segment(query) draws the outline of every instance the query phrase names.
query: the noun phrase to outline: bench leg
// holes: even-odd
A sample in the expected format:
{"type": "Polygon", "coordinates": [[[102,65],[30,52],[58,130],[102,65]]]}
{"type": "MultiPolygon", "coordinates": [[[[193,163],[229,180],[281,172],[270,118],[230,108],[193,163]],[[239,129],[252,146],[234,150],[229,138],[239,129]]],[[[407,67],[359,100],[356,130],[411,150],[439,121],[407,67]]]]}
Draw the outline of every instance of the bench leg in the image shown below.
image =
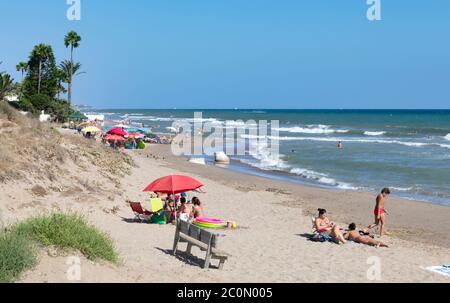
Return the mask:
{"type": "Polygon", "coordinates": [[[176,255],[177,250],[179,241],[180,239],[179,232],[177,232],[175,236],[173,248],[173,255],[176,255]]]}
{"type": "Polygon", "coordinates": [[[188,243],[186,251],[187,254],[191,254],[192,244],[188,243]]]}
{"type": "Polygon", "coordinates": [[[226,258],[220,258],[219,267],[218,266],[219,270],[222,270],[225,262],[226,258]]]}
{"type": "Polygon", "coordinates": [[[206,269],[208,269],[210,264],[211,257],[211,253],[209,249],[208,248],[205,259],[204,266],[203,268],[206,269]]]}

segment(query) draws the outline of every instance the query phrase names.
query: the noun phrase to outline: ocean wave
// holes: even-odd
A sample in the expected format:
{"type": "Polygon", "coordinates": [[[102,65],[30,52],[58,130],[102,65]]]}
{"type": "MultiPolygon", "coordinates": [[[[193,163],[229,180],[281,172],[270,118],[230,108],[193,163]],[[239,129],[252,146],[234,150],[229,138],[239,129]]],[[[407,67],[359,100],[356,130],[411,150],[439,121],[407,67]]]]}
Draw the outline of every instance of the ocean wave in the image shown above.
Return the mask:
{"type": "Polygon", "coordinates": [[[390,187],[391,190],[396,191],[405,192],[410,191],[414,189],[413,187],[404,188],[400,187],[390,187]]]}
{"type": "Polygon", "coordinates": [[[120,117],[125,118],[137,120],[152,121],[155,121],[168,122],[177,120],[175,119],[177,118],[169,117],[160,117],[154,116],[136,115],[125,115],[120,117]]]}
{"type": "Polygon", "coordinates": [[[349,132],[349,130],[341,129],[333,129],[326,125],[307,125],[307,127],[302,127],[298,126],[292,127],[285,127],[277,128],[276,130],[280,132],[300,133],[317,134],[324,134],[341,133],[345,133],[349,132]]]}
{"type": "Polygon", "coordinates": [[[365,130],[364,135],[371,136],[381,136],[385,134],[387,133],[384,131],[379,131],[375,132],[371,131],[366,131],[365,130]]]}
{"type": "Polygon", "coordinates": [[[272,151],[268,146],[266,142],[260,142],[252,144],[249,149],[249,153],[251,157],[258,160],[258,162],[250,162],[246,163],[264,170],[280,170],[282,171],[289,168],[289,166],[286,162],[282,160],[282,154],[274,153],[272,151]]]}
{"type": "Polygon", "coordinates": [[[450,148],[450,144],[427,143],[421,142],[402,141],[394,140],[365,139],[355,139],[332,137],[323,138],[317,137],[307,137],[271,136],[266,136],[245,135],[241,135],[241,138],[246,139],[262,139],[266,138],[271,140],[286,141],[306,141],[329,142],[335,142],[364,143],[394,144],[402,145],[411,147],[415,147],[438,146],[444,148],[450,148]]]}
{"type": "Polygon", "coordinates": [[[448,134],[443,138],[450,141],[450,133],[448,134]]]}
{"type": "Polygon", "coordinates": [[[330,178],[328,175],[310,170],[301,168],[294,168],[290,170],[290,173],[293,174],[297,175],[306,179],[314,181],[324,185],[337,187],[341,189],[356,190],[359,188],[353,186],[350,184],[336,181],[334,178],[330,178]]]}

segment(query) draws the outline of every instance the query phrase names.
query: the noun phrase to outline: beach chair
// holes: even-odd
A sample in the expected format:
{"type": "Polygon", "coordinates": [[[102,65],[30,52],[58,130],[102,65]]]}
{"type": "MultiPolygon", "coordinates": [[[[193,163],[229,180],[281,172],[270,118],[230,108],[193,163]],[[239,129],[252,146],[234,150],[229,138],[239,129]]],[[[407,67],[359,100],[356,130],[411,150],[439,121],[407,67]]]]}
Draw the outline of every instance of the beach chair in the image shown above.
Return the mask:
{"type": "Polygon", "coordinates": [[[333,241],[333,237],[324,233],[319,232],[316,228],[315,221],[316,223],[316,219],[313,215],[311,218],[312,228],[313,235],[308,239],[315,242],[320,242],[333,241]]]}
{"type": "Polygon", "coordinates": [[[135,220],[139,220],[142,222],[150,219],[153,214],[152,212],[148,211],[143,209],[141,203],[139,202],[134,202],[128,201],[129,204],[135,215],[135,220]]]}

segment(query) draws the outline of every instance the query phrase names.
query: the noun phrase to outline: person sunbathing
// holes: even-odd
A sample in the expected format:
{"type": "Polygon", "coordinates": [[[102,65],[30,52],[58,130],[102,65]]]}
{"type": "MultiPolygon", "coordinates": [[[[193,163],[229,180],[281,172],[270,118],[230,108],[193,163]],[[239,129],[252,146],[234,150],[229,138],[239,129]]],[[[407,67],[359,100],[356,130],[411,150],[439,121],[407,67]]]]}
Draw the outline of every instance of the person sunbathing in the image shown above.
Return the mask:
{"type": "Polygon", "coordinates": [[[325,209],[318,208],[318,212],[319,210],[319,215],[315,220],[315,228],[318,233],[329,235],[338,241],[338,243],[342,242],[344,245],[347,241],[343,236],[338,225],[335,224],[330,222],[329,218],[327,217],[327,213],[325,209]]]}
{"type": "Polygon", "coordinates": [[[365,235],[361,235],[361,232],[356,229],[356,224],[352,222],[349,226],[349,232],[348,232],[344,234],[344,238],[353,241],[357,243],[363,244],[376,247],[376,248],[383,247],[387,247],[389,246],[381,242],[373,239],[369,236],[365,235]]]}
{"type": "Polygon", "coordinates": [[[196,197],[195,196],[192,200],[194,206],[193,210],[194,216],[194,218],[203,217],[204,215],[203,209],[201,205],[201,201],[196,197]]]}

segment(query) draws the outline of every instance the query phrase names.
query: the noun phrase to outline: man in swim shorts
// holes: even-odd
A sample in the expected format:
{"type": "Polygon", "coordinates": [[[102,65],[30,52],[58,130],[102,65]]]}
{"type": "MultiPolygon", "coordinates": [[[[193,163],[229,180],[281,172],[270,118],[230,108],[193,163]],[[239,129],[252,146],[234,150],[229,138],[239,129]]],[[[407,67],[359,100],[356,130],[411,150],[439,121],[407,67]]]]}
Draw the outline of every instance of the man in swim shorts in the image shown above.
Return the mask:
{"type": "Polygon", "coordinates": [[[378,196],[377,195],[375,210],[374,208],[375,223],[369,226],[368,228],[369,230],[374,228],[379,225],[380,225],[380,237],[382,237],[385,233],[385,214],[389,215],[389,214],[385,208],[385,200],[388,195],[390,195],[390,189],[388,188],[384,188],[378,196]]]}

